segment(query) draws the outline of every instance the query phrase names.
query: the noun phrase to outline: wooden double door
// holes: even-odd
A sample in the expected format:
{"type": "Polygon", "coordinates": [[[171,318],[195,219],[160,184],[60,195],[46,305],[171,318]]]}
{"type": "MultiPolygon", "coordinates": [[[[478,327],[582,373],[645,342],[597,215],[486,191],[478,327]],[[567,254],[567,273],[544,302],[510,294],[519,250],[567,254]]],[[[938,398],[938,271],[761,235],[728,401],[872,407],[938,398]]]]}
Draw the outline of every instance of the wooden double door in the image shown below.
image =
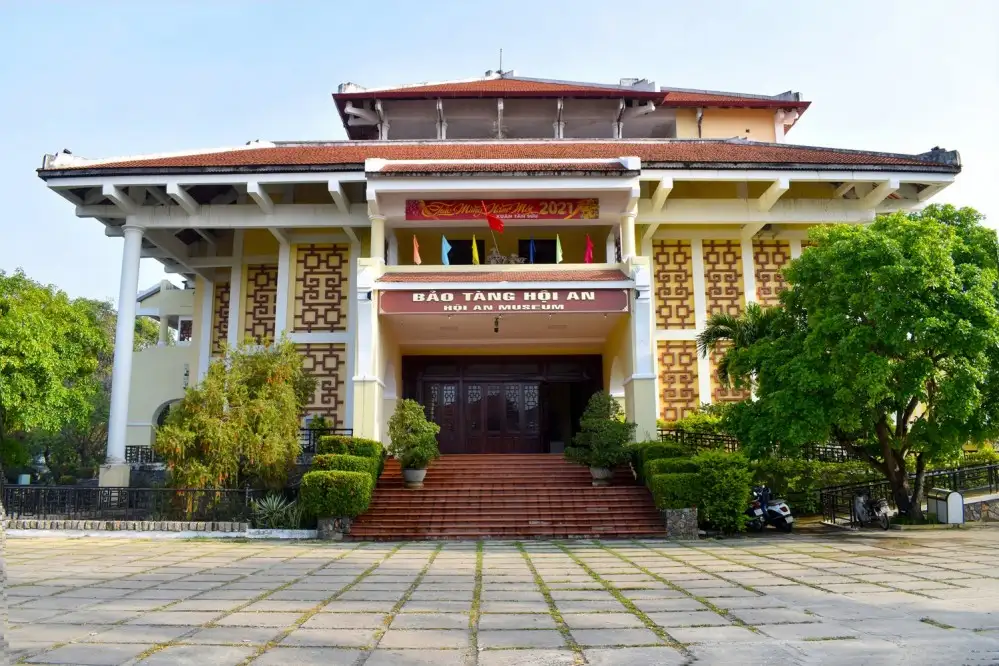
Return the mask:
{"type": "Polygon", "coordinates": [[[599,364],[591,360],[584,362],[578,360],[597,357],[553,357],[561,360],[558,366],[537,357],[527,361],[516,357],[504,359],[476,357],[455,358],[407,357],[403,362],[405,394],[419,401],[425,408],[428,418],[440,426],[438,440],[441,453],[544,453],[549,451],[550,417],[546,399],[553,383],[584,382],[599,388],[599,364]]]}

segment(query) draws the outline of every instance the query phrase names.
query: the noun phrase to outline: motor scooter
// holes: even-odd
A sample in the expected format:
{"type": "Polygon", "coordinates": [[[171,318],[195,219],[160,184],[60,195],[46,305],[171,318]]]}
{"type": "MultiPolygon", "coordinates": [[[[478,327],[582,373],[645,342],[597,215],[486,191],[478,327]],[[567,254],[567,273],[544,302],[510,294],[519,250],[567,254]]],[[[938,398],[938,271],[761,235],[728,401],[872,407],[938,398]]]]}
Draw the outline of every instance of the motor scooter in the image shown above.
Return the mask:
{"type": "Polygon", "coordinates": [[[765,486],[757,486],[752,488],[749,508],[747,509],[746,514],[750,519],[748,526],[750,530],[760,532],[768,525],[772,525],[777,529],[786,533],[791,532],[793,528],[794,518],[786,501],[774,498],[769,488],[765,486]]]}

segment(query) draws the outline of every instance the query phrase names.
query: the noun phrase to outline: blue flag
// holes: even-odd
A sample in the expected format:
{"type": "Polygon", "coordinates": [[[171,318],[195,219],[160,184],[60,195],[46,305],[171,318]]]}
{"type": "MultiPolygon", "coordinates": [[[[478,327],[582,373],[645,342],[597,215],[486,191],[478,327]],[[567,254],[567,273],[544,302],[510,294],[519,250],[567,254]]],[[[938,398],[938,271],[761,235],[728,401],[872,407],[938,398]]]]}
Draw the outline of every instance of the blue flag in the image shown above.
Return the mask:
{"type": "Polygon", "coordinates": [[[535,261],[535,243],[532,235],[529,244],[529,263],[533,264],[535,261]]]}
{"type": "Polygon", "coordinates": [[[450,266],[449,254],[451,250],[451,246],[447,239],[442,234],[441,250],[442,264],[446,266],[450,266]]]}

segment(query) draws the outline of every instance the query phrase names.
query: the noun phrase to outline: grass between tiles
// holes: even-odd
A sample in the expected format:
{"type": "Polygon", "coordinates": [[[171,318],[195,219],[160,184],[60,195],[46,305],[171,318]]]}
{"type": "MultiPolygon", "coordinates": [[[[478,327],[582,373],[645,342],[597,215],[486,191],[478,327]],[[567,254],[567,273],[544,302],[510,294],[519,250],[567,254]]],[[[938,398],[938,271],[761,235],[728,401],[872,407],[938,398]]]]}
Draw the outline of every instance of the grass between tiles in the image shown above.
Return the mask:
{"type": "Polygon", "coordinates": [[[549,613],[556,624],[556,628],[563,637],[568,647],[573,651],[576,664],[586,664],[581,646],[577,643],[556,604],[550,590],[531,559],[522,542],[517,541],[514,545],[525,561],[531,573],[535,583],[541,592],[549,609],[549,613]]]}
{"type": "MultiPolygon", "coordinates": [[[[664,576],[657,574],[601,543],[601,548],[656,580],[663,583],[673,590],[681,593],[705,606],[713,612],[725,618],[734,625],[745,628],[754,633],[762,633],[759,629],[746,623],[725,609],[706,598],[691,592],[677,585],[664,576]]],[[[633,542],[671,561],[680,563],[702,572],[758,594],[759,592],[735,582],[674,557],[661,550],[650,548],[638,542],[633,542]]]]}
{"type": "MultiPolygon", "coordinates": [[[[154,645],[136,657],[135,660],[143,659],[164,649],[179,643],[183,639],[211,625],[211,623],[206,623],[169,641],[154,645]]],[[[21,664],[45,651],[51,651],[69,644],[74,641],[66,641],[61,643],[57,643],[40,650],[23,655],[16,663],[21,664]]],[[[172,606],[194,599],[202,594],[212,590],[205,590],[189,598],[170,601],[144,612],[156,612],[168,610],[172,606]]],[[[267,551],[276,550],[276,545],[272,547],[254,551],[234,560],[233,563],[249,559],[267,551]]],[[[172,563],[155,567],[150,571],[131,574],[122,578],[124,580],[134,576],[147,574],[158,569],[173,566],[172,563]]],[[[253,574],[247,573],[227,581],[226,585],[243,580],[253,574]]],[[[133,618],[126,618],[116,622],[108,623],[109,626],[121,626],[133,618]]],[[[226,616],[245,606],[259,600],[255,598],[235,609],[225,612],[226,616]]],[[[210,556],[215,553],[206,553],[190,559],[195,560],[210,556]]],[[[99,585],[100,582],[68,589],[79,589],[99,585]]],[[[259,596],[263,598],[279,590],[272,589],[259,596]]],[[[282,560],[284,562],[294,559],[297,555],[292,555],[282,560]]],[[[136,561],[158,557],[158,553],[142,559],[136,561]]],[[[359,546],[355,547],[343,553],[340,557],[344,556],[359,546]]],[[[198,575],[203,569],[188,575],[198,575]]],[[[150,588],[159,586],[151,584],[150,588]]]]}
{"type": "Polygon", "coordinates": [[[383,628],[377,630],[373,637],[372,643],[365,649],[374,649],[378,644],[393,621],[402,608],[410,599],[415,591],[422,582],[433,563],[443,548],[445,543],[439,542],[429,556],[428,560],[418,573],[411,584],[385,617],[383,628]]]}
{"type": "Polygon", "coordinates": [[[473,655],[477,655],[479,650],[478,639],[478,633],[481,611],[481,602],[483,582],[484,548],[484,543],[481,539],[476,542],[476,559],[473,596],[469,619],[470,645],[473,655]]]}
{"type": "MultiPolygon", "coordinates": [[[[556,543],[557,547],[586,572],[588,576],[598,583],[631,613],[640,619],[647,628],[651,631],[663,642],[689,656],[688,652],[684,645],[672,637],[661,627],[654,622],[618,589],[589,566],[563,543],[556,543]]],[[[594,541],[598,548],[612,553],[602,542],[594,541]]]]}
{"type": "Polygon", "coordinates": [[[929,617],[924,617],[919,620],[926,624],[934,626],[943,629],[955,629],[955,627],[951,625],[946,624],[933,619],[929,617]]]}

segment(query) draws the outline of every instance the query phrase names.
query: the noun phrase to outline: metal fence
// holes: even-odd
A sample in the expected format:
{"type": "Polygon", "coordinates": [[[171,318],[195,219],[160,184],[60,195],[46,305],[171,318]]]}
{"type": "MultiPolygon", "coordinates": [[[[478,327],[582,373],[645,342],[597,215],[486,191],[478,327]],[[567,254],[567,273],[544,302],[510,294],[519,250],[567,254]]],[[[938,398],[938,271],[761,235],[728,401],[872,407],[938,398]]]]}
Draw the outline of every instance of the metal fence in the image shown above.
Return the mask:
{"type": "MultiPolygon", "coordinates": [[[[853,484],[823,488],[819,492],[824,521],[831,524],[844,526],[857,524],[857,517],[855,511],[854,498],[860,494],[866,494],[873,499],[886,499],[892,509],[896,508],[888,481],[878,481],[870,483],[853,484]]],[[[935,487],[964,492],[974,491],[991,493],[999,491],[999,464],[981,466],[936,470],[926,472],[924,482],[924,492],[935,487]]],[[[915,481],[915,474],[909,474],[910,483],[915,481]]]]}
{"type": "Polygon", "coordinates": [[[127,445],[125,448],[125,461],[130,464],[149,464],[163,462],[152,446],[138,445],[127,445]]]}
{"type": "Polygon", "coordinates": [[[711,449],[723,450],[729,452],[733,452],[739,449],[739,441],[735,438],[730,436],[704,432],[695,432],[673,429],[658,429],[659,441],[666,442],[674,442],[686,447],[693,453],[711,449]]]}
{"type": "Polygon", "coordinates": [[[10,519],[64,520],[173,521],[229,521],[244,522],[250,519],[252,511],[252,501],[265,495],[265,491],[249,490],[222,490],[158,488],[26,486],[8,485],[2,488],[3,504],[10,519]]]}
{"type": "Polygon", "coordinates": [[[300,461],[309,460],[316,452],[316,447],[320,437],[329,435],[352,436],[353,432],[352,428],[300,428],[300,434],[301,452],[300,461]]]}

